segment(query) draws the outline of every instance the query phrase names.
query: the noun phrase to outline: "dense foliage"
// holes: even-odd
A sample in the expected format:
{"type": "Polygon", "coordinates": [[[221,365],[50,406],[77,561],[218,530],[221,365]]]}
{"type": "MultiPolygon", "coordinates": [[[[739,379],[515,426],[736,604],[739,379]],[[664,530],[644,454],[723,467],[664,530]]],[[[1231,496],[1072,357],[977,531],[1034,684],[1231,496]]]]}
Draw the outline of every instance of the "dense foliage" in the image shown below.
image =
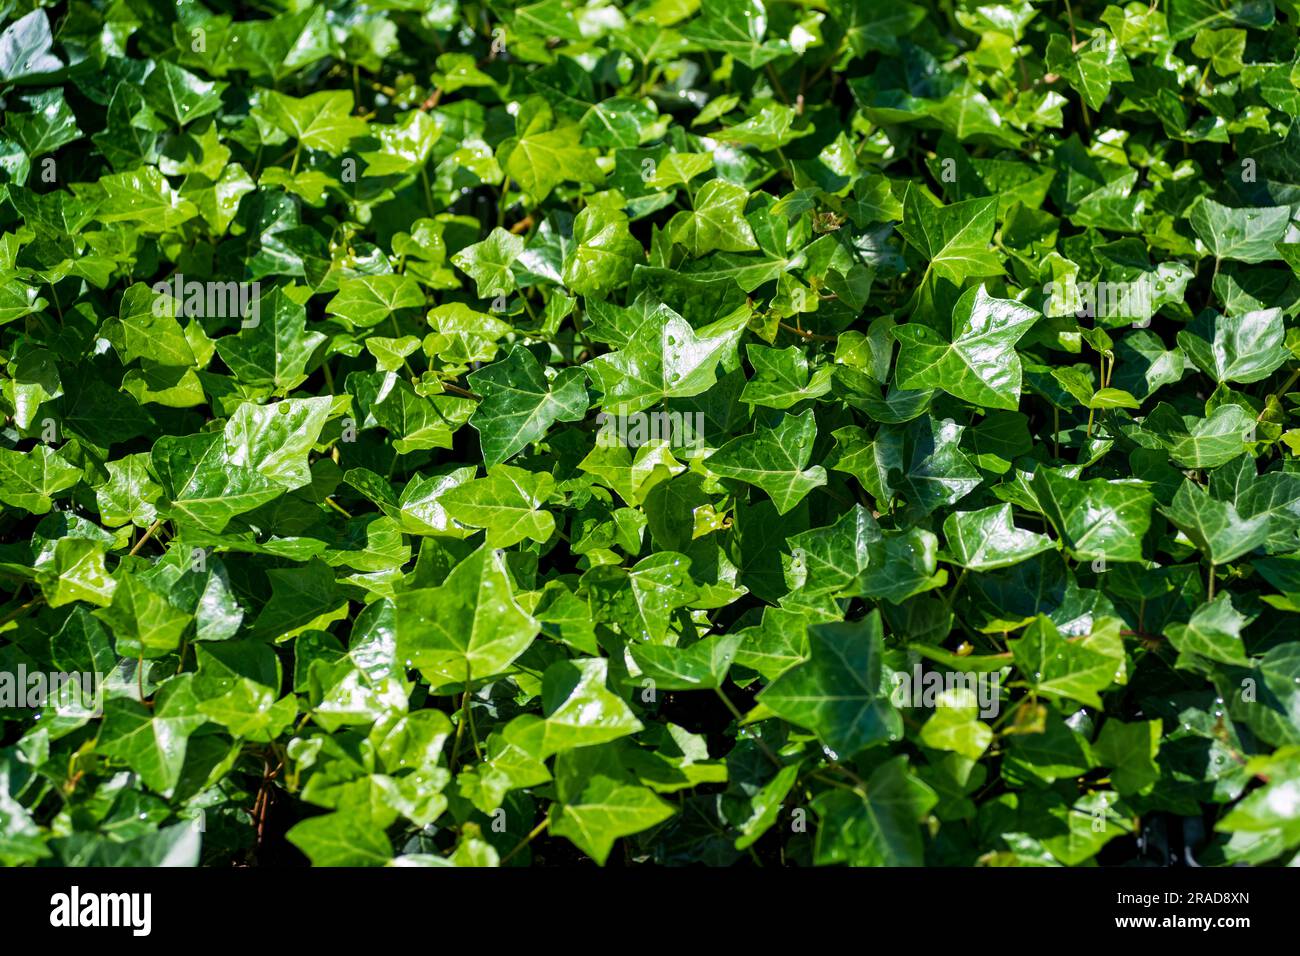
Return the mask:
{"type": "Polygon", "coordinates": [[[906,865],[1295,862],[1300,839],[1300,369],[1300,63],[1296,0],[1001,3],[976,0],[540,0],[270,0],[256,7],[150,0],[0,3],[0,409],[0,864],[621,864],[906,865]],[[100,701],[36,700],[31,675],[91,674],[100,701]]]}

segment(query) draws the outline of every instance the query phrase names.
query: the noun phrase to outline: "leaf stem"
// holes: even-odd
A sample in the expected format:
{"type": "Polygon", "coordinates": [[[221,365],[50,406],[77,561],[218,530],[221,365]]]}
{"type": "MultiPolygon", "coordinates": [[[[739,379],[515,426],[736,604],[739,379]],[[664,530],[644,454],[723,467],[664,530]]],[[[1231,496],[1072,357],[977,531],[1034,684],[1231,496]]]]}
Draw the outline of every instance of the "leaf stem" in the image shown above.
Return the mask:
{"type": "Polygon", "coordinates": [[[22,616],[32,609],[40,605],[45,603],[45,597],[41,594],[37,594],[25,603],[8,614],[4,618],[0,618],[0,626],[8,623],[22,616]]]}
{"type": "Polygon", "coordinates": [[[499,861],[499,865],[503,866],[516,855],[536,837],[546,830],[549,825],[549,817],[544,817],[542,821],[536,826],[503,858],[499,861]]]}
{"type": "Polygon", "coordinates": [[[427,160],[426,163],[421,165],[420,174],[427,210],[431,219],[436,216],[432,191],[427,172],[427,160]]]}
{"type": "MultiPolygon", "coordinates": [[[[715,693],[731,713],[737,722],[738,730],[744,719],[743,715],[726,694],[720,685],[713,688],[715,693]]],[[[752,738],[761,750],[779,770],[784,767],[783,763],[761,738],[755,735],[752,738]]]]}
{"type": "Polygon", "coordinates": [[[1269,398],[1276,398],[1280,399],[1286,392],[1300,377],[1300,368],[1293,370],[1287,380],[1276,390],[1264,398],[1263,407],[1255,422],[1261,422],[1267,413],[1268,401],[1269,398]]]}
{"type": "Polygon", "coordinates": [[[958,577],[952,589],[949,593],[945,602],[945,610],[950,613],[956,598],[968,573],[968,569],[963,568],[958,577]]]}
{"type": "Polygon", "coordinates": [[[163,523],[163,519],[159,518],[148,528],[144,534],[131,549],[128,553],[128,556],[134,556],[151,537],[156,533],[163,523]]]}
{"type": "Polygon", "coordinates": [[[445,381],[441,383],[444,390],[451,393],[471,400],[482,401],[482,396],[449,382],[445,381]]]}
{"type": "Polygon", "coordinates": [[[783,330],[799,336],[806,340],[817,341],[838,342],[837,336],[830,336],[813,333],[787,324],[783,322],[778,323],[779,328],[783,330]]]}

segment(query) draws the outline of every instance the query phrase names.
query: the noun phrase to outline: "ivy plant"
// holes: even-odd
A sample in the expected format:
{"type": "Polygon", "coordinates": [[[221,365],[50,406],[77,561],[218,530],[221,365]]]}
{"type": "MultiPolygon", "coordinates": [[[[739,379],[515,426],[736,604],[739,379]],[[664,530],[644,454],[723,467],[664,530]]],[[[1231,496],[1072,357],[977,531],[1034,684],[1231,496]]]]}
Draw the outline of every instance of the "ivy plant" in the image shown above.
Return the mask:
{"type": "Polygon", "coordinates": [[[779,0],[270,0],[262,4],[9,0],[0,19],[0,865],[1028,865],[1300,863],[1300,8],[1295,0],[1114,2],[779,0]]]}

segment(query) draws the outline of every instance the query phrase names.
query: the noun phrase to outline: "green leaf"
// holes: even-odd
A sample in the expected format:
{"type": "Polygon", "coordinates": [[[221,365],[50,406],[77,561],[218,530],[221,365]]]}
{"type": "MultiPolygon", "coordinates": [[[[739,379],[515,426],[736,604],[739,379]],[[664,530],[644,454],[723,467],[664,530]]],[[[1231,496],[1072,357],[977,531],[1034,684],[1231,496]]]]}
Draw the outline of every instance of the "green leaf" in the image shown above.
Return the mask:
{"type": "Polygon", "coordinates": [[[687,26],[683,32],[687,39],[705,48],[731,55],[752,69],[757,68],[788,51],[788,45],[783,41],[766,39],[768,21],[767,12],[762,0],[721,0],[702,9],[701,15],[687,26]]]}
{"type": "Polygon", "coordinates": [[[692,211],[678,213],[668,225],[673,241],[684,246],[690,255],[697,258],[713,251],[740,252],[759,249],[754,234],[744,216],[748,193],[744,188],[720,179],[714,179],[704,184],[696,194],[692,211]]]}
{"type": "Polygon", "coordinates": [[[269,385],[286,392],[304,380],[306,366],[316,349],[327,338],[321,332],[307,331],[306,310],[278,288],[262,298],[256,315],[244,321],[243,326],[238,333],[221,337],[215,344],[217,353],[239,378],[250,385],[269,385]]]}
{"type": "Polygon", "coordinates": [[[597,776],[571,801],[552,805],[550,813],[550,831],[571,841],[600,865],[604,865],[616,840],[649,829],[674,815],[676,810],[646,787],[624,784],[605,776],[597,776]]]}
{"type": "Polygon", "coordinates": [[[1011,504],[1002,504],[971,512],[960,512],[949,515],[944,522],[943,528],[948,547],[956,563],[967,570],[985,571],[1014,565],[1036,554],[1052,549],[1055,545],[1047,536],[1015,527],[1011,504]]]}
{"type": "Polygon", "coordinates": [[[814,799],[813,807],[819,818],[814,857],[818,864],[847,864],[853,866],[921,866],[924,861],[924,846],[921,835],[921,821],[937,802],[937,796],[931,788],[910,773],[906,756],[898,756],[880,765],[867,780],[865,790],[827,790],[814,799]]]}
{"type": "Polygon", "coordinates": [[[965,292],[958,301],[953,314],[950,341],[929,326],[912,324],[897,327],[893,332],[900,344],[896,381],[904,389],[939,388],[959,399],[988,408],[1015,409],[1018,405],[1022,379],[1022,365],[1014,347],[1039,317],[1035,311],[1016,302],[993,298],[982,285],[965,292]]]}
{"type": "Polygon", "coordinates": [[[1162,725],[1160,720],[1127,723],[1115,720],[1107,720],[1097,740],[1093,745],[1093,752],[1102,765],[1112,768],[1111,780],[1117,792],[1124,795],[1146,791],[1159,780],[1161,775],[1156,759],[1161,743],[1162,725]]]}
{"type": "Polygon", "coordinates": [[[301,147],[325,151],[334,157],[342,154],[351,140],[366,133],[366,126],[363,120],[353,115],[354,101],[350,92],[343,90],[326,90],[299,98],[268,89],[259,104],[257,115],[264,117],[266,122],[298,142],[301,147]]]}
{"type": "Polygon", "coordinates": [[[53,39],[47,14],[43,9],[37,8],[10,23],[0,36],[0,80],[8,82],[62,69],[63,63],[53,52],[53,39]]]}
{"type": "Polygon", "coordinates": [[[548,382],[541,366],[529,350],[521,346],[514,346],[505,360],[475,372],[469,377],[470,385],[483,396],[469,422],[479,433],[485,464],[490,468],[510,458],[544,436],[556,421],[578,421],[586,415],[588,402],[583,373],[576,369],[566,370],[548,382]]]}
{"type": "Polygon", "coordinates": [[[564,262],[563,281],[573,292],[586,296],[605,297],[629,281],[635,267],[644,260],[643,246],[630,233],[627,216],[617,210],[602,206],[585,208],[575,219],[573,237],[575,246],[564,262]]]}
{"type": "Polygon", "coordinates": [[[902,734],[902,721],[883,686],[882,658],[884,653],[880,612],[874,611],[857,623],[818,624],[808,629],[809,657],[785,672],[760,693],[758,701],[779,716],[811,730],[841,758],[848,759],[869,746],[895,740],[902,734]]]}
{"type": "Polygon", "coordinates": [[[42,444],[25,453],[0,447],[0,502],[36,514],[44,514],[51,509],[53,496],[78,484],[82,476],[82,471],[66,461],[56,450],[42,444]]]}
{"type": "Polygon", "coordinates": [[[397,596],[395,629],[399,656],[421,670],[435,686],[479,680],[501,673],[529,647],[539,631],[539,623],[518,605],[514,587],[501,554],[485,545],[458,563],[441,586],[408,591],[397,596]]]}
{"type": "Polygon", "coordinates": [[[1192,209],[1189,219],[1196,234],[1217,259],[1229,259],[1255,263],[1279,259],[1275,244],[1283,240],[1292,213],[1288,207],[1229,208],[1203,196],[1192,209]]]}
{"type": "Polygon", "coordinates": [[[577,126],[566,126],[543,132],[530,132],[520,137],[508,139],[498,147],[497,155],[507,175],[521,186],[538,202],[545,200],[556,187],[566,182],[599,183],[605,177],[596,162],[596,151],[580,145],[580,132],[577,126]]]}
{"type": "Polygon", "coordinates": [[[816,398],[831,391],[831,369],[823,366],[810,374],[808,362],[801,349],[795,345],[782,350],[752,344],[747,346],[747,356],[756,373],[747,381],[741,395],[741,400],[754,405],[780,409],[786,409],[806,399],[816,398]]]}
{"type": "Polygon", "coordinates": [[[1055,34],[1049,39],[1045,58],[1048,69],[1064,78],[1079,93],[1090,109],[1097,110],[1101,108],[1114,82],[1133,80],[1127,60],[1114,37],[1099,30],[1077,50],[1072,48],[1071,39],[1062,34],[1055,34]]]}
{"type": "Polygon", "coordinates": [[[241,404],[230,417],[225,428],[226,456],[230,464],[249,468],[291,490],[311,483],[308,455],[316,443],[330,413],[332,402],[327,396],[309,399],[289,399],[262,406],[246,403],[241,404]]]}
{"type": "Polygon", "coordinates": [[[729,317],[697,330],[671,309],[661,306],[653,311],[635,330],[622,348],[594,359],[586,366],[601,395],[600,406],[624,416],[638,412],[667,398],[687,398],[706,392],[715,382],[718,363],[728,363],[734,358],[736,346],[744,328],[745,315],[729,317]]]}
{"type": "Polygon", "coordinates": [[[1234,609],[1230,594],[1224,593],[1198,608],[1187,623],[1171,623],[1164,631],[1181,655],[1197,655],[1225,664],[1248,665],[1241,638],[1241,630],[1250,620],[1234,609]]]}
{"type": "Polygon", "coordinates": [[[339,283],[338,292],[325,308],[328,314],[340,316],[355,327],[368,328],[378,325],[399,309],[421,307],[425,304],[425,298],[416,281],[408,275],[372,275],[346,278],[339,283]]]}
{"type": "Polygon", "coordinates": [[[1151,492],[1142,483],[1094,479],[1082,481],[1068,477],[1058,469],[1039,468],[1033,478],[1032,487],[1042,512],[1060,537],[1067,553],[1077,560],[1142,561],[1143,538],[1151,524],[1151,513],[1155,503],[1151,492]]]}
{"type": "Polygon", "coordinates": [[[1064,637],[1050,619],[1040,615],[1026,629],[1023,636],[1009,644],[1016,667],[1036,693],[1053,698],[1075,700],[1093,707],[1102,706],[1098,694],[1116,682],[1125,660],[1118,627],[1103,627],[1095,621],[1091,634],[1080,637],[1064,637]]]}
{"type": "Polygon", "coordinates": [[[1244,519],[1232,503],[1218,500],[1190,481],[1184,480],[1177,490],[1169,506],[1160,510],[1215,564],[1224,564],[1262,545],[1269,533],[1269,515],[1263,514],[1244,519]]]}
{"type": "Polygon", "coordinates": [[[811,491],[826,484],[827,479],[825,469],[819,465],[808,467],[816,432],[816,425],[812,410],[797,415],[785,414],[775,426],[756,425],[752,433],[733,439],[709,457],[707,465],[712,472],[759,487],[770,496],[780,514],[790,511],[811,491]]]}
{"type": "Polygon", "coordinates": [[[235,516],[252,510],[282,495],[285,487],[251,467],[239,465],[232,461],[223,435],[219,433],[205,433],[181,437],[164,437],[155,442],[150,461],[163,491],[163,501],[158,512],[178,522],[192,523],[203,530],[220,533],[235,516]]]}
{"type": "Polygon", "coordinates": [[[1218,382],[1254,382],[1265,378],[1292,357],[1290,351],[1283,346],[1284,330],[1281,310],[1275,308],[1248,312],[1237,316],[1202,315],[1185,330],[1178,333],[1178,344],[1195,365],[1218,382]]]}
{"type": "Polygon", "coordinates": [[[215,112],[221,105],[221,96],[228,84],[204,80],[184,69],[165,60],[159,62],[147,78],[143,88],[145,100],[154,111],[174,121],[181,128],[197,119],[215,112]]]}
{"type": "Polygon", "coordinates": [[[603,658],[584,658],[557,662],[546,669],[542,684],[542,706],[544,719],[530,725],[530,734],[537,734],[539,760],[558,752],[605,743],[640,731],[644,727],[623,699],[608,689],[608,661],[603,658]]]}
{"type": "Polygon", "coordinates": [[[99,747],[105,756],[126,764],[154,791],[168,795],[179,782],[190,737],[207,719],[197,712],[191,675],[181,675],[170,680],[161,688],[150,709],[130,699],[116,699],[106,703],[99,747]]]}
{"type": "Polygon", "coordinates": [[[478,297],[483,298],[509,294],[515,287],[515,280],[511,271],[511,266],[524,250],[525,243],[522,237],[516,236],[499,227],[493,230],[485,240],[467,247],[453,256],[453,263],[475,281],[478,297]]]}
{"type": "Polygon", "coordinates": [[[488,547],[505,548],[527,538],[541,543],[549,538],[555,527],[555,519],[551,513],[542,509],[555,482],[547,472],[529,472],[519,468],[499,464],[490,468],[487,477],[466,482],[451,488],[441,495],[440,503],[450,517],[465,525],[486,529],[488,547]]]}
{"type": "Polygon", "coordinates": [[[995,276],[1002,274],[1003,268],[998,256],[991,248],[996,219],[997,202],[993,199],[972,199],[946,206],[939,205],[919,188],[909,187],[903,199],[903,220],[898,232],[929,261],[929,269],[939,276],[955,283],[961,283],[968,277],[995,276]]]}

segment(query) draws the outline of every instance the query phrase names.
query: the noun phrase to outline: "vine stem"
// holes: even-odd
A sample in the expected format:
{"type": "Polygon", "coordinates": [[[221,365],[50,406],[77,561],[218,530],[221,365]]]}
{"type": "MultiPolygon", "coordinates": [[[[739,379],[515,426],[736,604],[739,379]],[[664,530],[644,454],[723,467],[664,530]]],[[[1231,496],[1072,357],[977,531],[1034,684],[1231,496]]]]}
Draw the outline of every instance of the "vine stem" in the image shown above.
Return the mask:
{"type": "Polygon", "coordinates": [[[481,396],[471,391],[462,388],[450,382],[443,382],[442,386],[444,390],[453,394],[477,401],[481,400],[481,396]]]}
{"type": "Polygon", "coordinates": [[[834,342],[838,341],[836,336],[830,336],[813,333],[787,324],[779,321],[778,325],[780,329],[797,335],[807,340],[834,342]]]}
{"type": "Polygon", "coordinates": [[[1269,398],[1276,397],[1280,399],[1286,392],[1300,377],[1300,367],[1292,372],[1286,381],[1275,391],[1266,396],[1263,403],[1263,408],[1255,421],[1261,422],[1267,412],[1269,398]]]}
{"type": "Polygon", "coordinates": [[[967,575],[968,569],[963,568],[958,577],[952,589],[949,593],[945,605],[946,611],[950,614],[956,598],[967,575]]]}
{"type": "Polygon", "coordinates": [[[432,219],[436,214],[430,182],[428,177],[427,164],[421,166],[420,177],[428,213],[432,219]]]}
{"type": "Polygon", "coordinates": [[[128,553],[128,556],[134,556],[149,539],[156,533],[163,523],[163,519],[159,518],[146,531],[144,534],[131,549],[128,553]]]}
{"type": "Polygon", "coordinates": [[[0,618],[0,625],[6,624],[16,619],[26,613],[30,610],[44,603],[45,599],[43,595],[38,594],[2,618],[0,618]]]}
{"type": "MultiPolygon", "coordinates": [[[[713,688],[716,694],[737,721],[738,726],[744,720],[743,715],[720,686],[713,688]]],[[[784,768],[784,764],[759,736],[752,737],[761,750],[778,769],[784,768]]]]}

